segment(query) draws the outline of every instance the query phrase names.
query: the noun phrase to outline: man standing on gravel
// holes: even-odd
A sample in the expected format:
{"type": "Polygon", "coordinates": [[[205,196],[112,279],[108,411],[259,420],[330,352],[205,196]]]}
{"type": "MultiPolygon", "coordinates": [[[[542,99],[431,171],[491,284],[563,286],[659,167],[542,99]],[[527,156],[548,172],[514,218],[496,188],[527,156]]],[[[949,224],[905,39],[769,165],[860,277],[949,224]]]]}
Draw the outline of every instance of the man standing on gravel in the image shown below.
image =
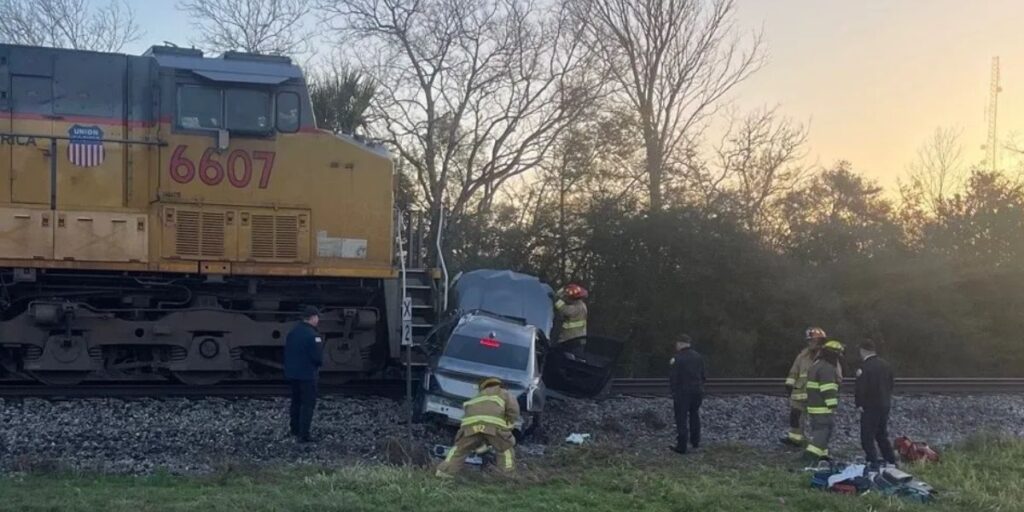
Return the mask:
{"type": "Polygon", "coordinates": [[[684,333],[676,343],[676,354],[670,361],[670,386],[673,397],[674,413],[677,431],[677,444],[671,449],[680,454],[687,454],[687,441],[695,449],[699,447],[701,436],[701,426],[699,410],[703,400],[704,384],[706,380],[705,366],[702,357],[692,347],[692,339],[684,333]]]}
{"type": "Polygon", "coordinates": [[[879,448],[885,463],[896,464],[896,458],[887,429],[894,385],[893,373],[888,363],[877,355],[877,348],[872,340],[866,340],[860,344],[859,350],[862,361],[861,367],[857,372],[855,396],[855,402],[861,413],[861,441],[868,463],[877,466],[883,461],[879,459],[879,448]]]}
{"type": "Polygon", "coordinates": [[[284,368],[285,378],[289,381],[291,393],[290,414],[290,432],[301,443],[311,443],[311,424],[317,396],[317,372],[322,363],[322,338],[316,330],[319,320],[319,311],[310,305],[303,310],[302,319],[287,335],[284,350],[284,368]]]}
{"type": "Polygon", "coordinates": [[[808,371],[813,364],[823,343],[827,336],[824,330],[819,327],[808,327],[805,332],[805,338],[807,345],[797,356],[792,365],[786,380],[786,386],[789,391],[790,400],[789,429],[786,436],[781,438],[781,442],[795,447],[801,447],[807,442],[804,433],[804,424],[806,413],[807,391],[806,387],[808,371]]]}

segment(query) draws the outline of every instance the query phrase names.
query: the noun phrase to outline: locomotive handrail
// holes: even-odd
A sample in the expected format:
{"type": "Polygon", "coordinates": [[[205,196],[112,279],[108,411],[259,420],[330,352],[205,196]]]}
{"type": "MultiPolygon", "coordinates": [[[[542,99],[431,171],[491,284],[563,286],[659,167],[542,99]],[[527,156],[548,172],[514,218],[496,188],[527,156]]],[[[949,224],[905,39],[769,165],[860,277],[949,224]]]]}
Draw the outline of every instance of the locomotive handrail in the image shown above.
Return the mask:
{"type": "MultiPolygon", "coordinates": [[[[77,140],[78,138],[68,136],[35,134],[11,132],[0,132],[0,137],[13,137],[36,138],[56,140],[77,140]]],[[[140,140],[118,139],[109,139],[104,138],[95,140],[102,142],[106,142],[122,144],[129,144],[146,145],[159,146],[163,147],[169,144],[165,141],[148,141],[140,140]]]]}
{"type": "MultiPolygon", "coordinates": [[[[0,137],[15,137],[48,139],[50,143],[49,145],[50,171],[50,208],[56,211],[57,205],[57,159],[55,155],[57,154],[57,140],[77,140],[78,138],[68,136],[56,135],[39,135],[13,132],[9,133],[0,133],[0,137]]],[[[118,144],[135,145],[145,145],[162,147],[169,145],[164,141],[149,141],[121,139],[107,139],[99,138],[99,142],[106,142],[118,144]]]]}

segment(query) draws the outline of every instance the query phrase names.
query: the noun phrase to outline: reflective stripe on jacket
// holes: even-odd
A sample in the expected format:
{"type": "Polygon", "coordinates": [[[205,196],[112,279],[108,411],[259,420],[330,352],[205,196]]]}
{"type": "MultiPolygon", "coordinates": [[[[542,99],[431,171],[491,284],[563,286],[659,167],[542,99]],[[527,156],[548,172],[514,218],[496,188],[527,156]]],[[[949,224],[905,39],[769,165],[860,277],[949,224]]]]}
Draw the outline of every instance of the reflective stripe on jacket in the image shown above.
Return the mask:
{"type": "Polygon", "coordinates": [[[515,398],[499,386],[491,386],[483,390],[479,395],[463,403],[464,415],[460,425],[464,435],[483,433],[494,435],[501,431],[509,431],[519,419],[519,406],[515,398]]]}
{"type": "Polygon", "coordinates": [[[805,348],[796,357],[792,365],[786,380],[786,385],[792,387],[791,400],[798,401],[807,401],[807,391],[806,387],[808,372],[810,368],[814,363],[815,351],[809,348],[805,348]]]}
{"type": "Polygon", "coordinates": [[[806,386],[807,392],[807,414],[831,414],[838,405],[839,375],[835,366],[822,359],[818,359],[809,369],[806,386]]]}
{"type": "Polygon", "coordinates": [[[567,302],[562,299],[558,299],[555,303],[555,308],[561,319],[561,329],[558,341],[560,342],[579,337],[586,336],[587,332],[587,317],[588,311],[585,303],[580,300],[571,300],[567,302]]]}

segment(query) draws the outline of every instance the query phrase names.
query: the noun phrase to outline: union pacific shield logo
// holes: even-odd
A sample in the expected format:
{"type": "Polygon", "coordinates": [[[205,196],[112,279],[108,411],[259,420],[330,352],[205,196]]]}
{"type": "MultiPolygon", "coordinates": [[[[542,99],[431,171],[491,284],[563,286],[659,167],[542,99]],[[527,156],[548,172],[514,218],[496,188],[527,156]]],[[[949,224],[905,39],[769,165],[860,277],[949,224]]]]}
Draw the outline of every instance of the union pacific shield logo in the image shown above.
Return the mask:
{"type": "Polygon", "coordinates": [[[105,156],[105,150],[103,144],[103,131],[97,126],[90,126],[74,125],[69,130],[68,160],[75,166],[84,167],[96,167],[103,163],[105,156]]]}

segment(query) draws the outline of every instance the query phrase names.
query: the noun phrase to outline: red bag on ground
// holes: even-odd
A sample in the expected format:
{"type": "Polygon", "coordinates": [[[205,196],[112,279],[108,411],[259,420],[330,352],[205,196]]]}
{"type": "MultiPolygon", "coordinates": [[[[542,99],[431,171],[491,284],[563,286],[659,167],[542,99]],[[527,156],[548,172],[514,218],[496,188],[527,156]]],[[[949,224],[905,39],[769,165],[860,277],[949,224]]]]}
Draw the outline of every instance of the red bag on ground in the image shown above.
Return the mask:
{"type": "Polygon", "coordinates": [[[939,462],[939,454],[926,443],[913,441],[905,436],[901,436],[895,439],[894,445],[902,460],[910,462],[921,460],[931,462],[939,462]]]}

